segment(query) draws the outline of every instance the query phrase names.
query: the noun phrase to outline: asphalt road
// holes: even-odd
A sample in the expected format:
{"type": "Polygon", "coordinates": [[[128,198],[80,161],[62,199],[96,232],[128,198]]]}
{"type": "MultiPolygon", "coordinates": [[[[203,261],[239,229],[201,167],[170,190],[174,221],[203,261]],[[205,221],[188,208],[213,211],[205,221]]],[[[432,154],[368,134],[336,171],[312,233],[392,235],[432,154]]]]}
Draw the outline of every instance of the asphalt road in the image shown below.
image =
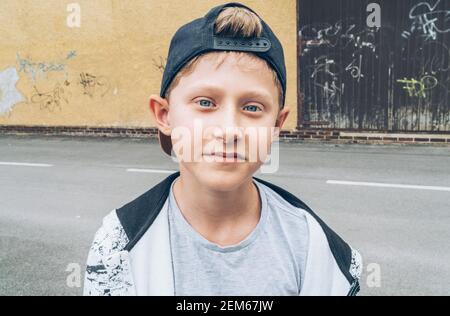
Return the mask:
{"type": "MultiPolygon", "coordinates": [[[[361,252],[364,258],[364,271],[361,295],[450,295],[450,147],[432,147],[412,145],[346,145],[281,143],[280,171],[272,175],[262,174],[256,175],[285,188],[295,194],[311,207],[339,234],[361,252]]],[[[9,136],[2,135],[0,142],[0,295],[80,295],[79,271],[82,275],[89,246],[103,216],[133,199],[166,177],[167,173],[132,172],[128,169],[176,170],[178,166],[163,155],[156,140],[67,137],[9,136]]]]}

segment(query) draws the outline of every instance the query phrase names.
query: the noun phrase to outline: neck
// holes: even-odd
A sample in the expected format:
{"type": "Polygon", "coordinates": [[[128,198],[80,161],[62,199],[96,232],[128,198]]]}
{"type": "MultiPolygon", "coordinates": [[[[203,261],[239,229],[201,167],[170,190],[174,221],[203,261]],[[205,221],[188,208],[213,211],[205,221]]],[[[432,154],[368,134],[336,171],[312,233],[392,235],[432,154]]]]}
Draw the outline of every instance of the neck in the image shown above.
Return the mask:
{"type": "Polygon", "coordinates": [[[251,177],[242,183],[241,185],[230,191],[220,191],[203,185],[194,177],[189,174],[185,175],[189,172],[180,167],[180,177],[176,179],[173,188],[173,192],[178,205],[183,215],[192,227],[209,241],[214,242],[222,246],[237,243],[243,239],[255,228],[259,221],[261,209],[261,203],[258,191],[251,177]]]}

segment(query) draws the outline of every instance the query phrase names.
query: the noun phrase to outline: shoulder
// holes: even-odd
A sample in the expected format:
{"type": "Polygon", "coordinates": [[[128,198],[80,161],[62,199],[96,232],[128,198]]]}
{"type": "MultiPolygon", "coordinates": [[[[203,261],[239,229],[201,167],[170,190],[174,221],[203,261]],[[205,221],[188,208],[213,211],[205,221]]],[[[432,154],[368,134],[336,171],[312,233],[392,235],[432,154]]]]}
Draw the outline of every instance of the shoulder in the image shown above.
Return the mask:
{"type": "Polygon", "coordinates": [[[139,196],[116,210],[118,219],[120,222],[130,242],[126,246],[126,250],[131,250],[134,246],[153,223],[163,207],[169,195],[171,183],[180,175],[179,171],[170,175],[139,196]]]}
{"type": "Polygon", "coordinates": [[[103,256],[108,256],[115,252],[120,251],[125,247],[128,242],[128,239],[124,229],[117,216],[116,210],[115,209],[111,211],[103,218],[102,223],[98,230],[96,232],[91,247],[91,251],[95,251],[98,255],[103,256]]]}
{"type": "Polygon", "coordinates": [[[316,226],[320,231],[320,235],[325,236],[329,248],[339,268],[349,282],[353,284],[355,280],[359,279],[362,271],[362,260],[358,251],[353,248],[345,241],[318,216],[308,205],[299,198],[287,190],[267,181],[254,177],[254,179],[265,186],[269,203],[275,204],[279,210],[281,210],[283,214],[292,218],[296,218],[301,222],[307,217],[309,226],[310,238],[314,238],[318,234],[317,230],[312,231],[316,226]]]}
{"type": "Polygon", "coordinates": [[[295,207],[266,185],[255,181],[255,182],[264,195],[266,205],[268,212],[268,216],[270,219],[271,227],[277,230],[283,230],[278,232],[284,238],[289,239],[289,244],[295,245],[294,251],[307,248],[308,244],[308,238],[309,234],[308,229],[308,221],[304,210],[295,207]]]}

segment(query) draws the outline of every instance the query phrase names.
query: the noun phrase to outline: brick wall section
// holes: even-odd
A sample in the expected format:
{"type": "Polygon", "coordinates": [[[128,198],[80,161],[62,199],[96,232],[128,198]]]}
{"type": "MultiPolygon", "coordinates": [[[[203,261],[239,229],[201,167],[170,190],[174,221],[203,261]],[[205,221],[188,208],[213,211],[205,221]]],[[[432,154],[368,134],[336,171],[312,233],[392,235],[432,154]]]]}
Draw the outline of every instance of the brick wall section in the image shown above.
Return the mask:
{"type": "MultiPolygon", "coordinates": [[[[340,130],[310,129],[303,129],[301,130],[284,130],[280,132],[280,140],[291,142],[317,142],[340,143],[419,143],[450,144],[450,133],[442,134],[426,132],[425,137],[418,133],[410,134],[406,134],[402,137],[392,137],[387,134],[384,136],[371,137],[370,133],[366,133],[362,136],[343,136],[340,130]],[[432,137],[437,134],[440,137],[432,137]]],[[[0,134],[30,135],[62,135],[85,136],[122,137],[146,137],[157,138],[157,128],[132,128],[110,127],[69,126],[30,126],[8,125],[0,125],[0,134]]]]}
{"type": "Polygon", "coordinates": [[[0,134],[9,134],[22,135],[26,134],[39,135],[61,135],[84,136],[126,137],[157,137],[157,128],[132,128],[110,127],[100,127],[78,126],[34,126],[0,125],[0,134]]]}
{"type": "Polygon", "coordinates": [[[360,136],[344,136],[340,134],[345,131],[335,130],[313,129],[301,129],[303,130],[285,131],[280,132],[280,139],[296,139],[306,141],[320,141],[334,143],[364,143],[368,144],[373,143],[431,143],[450,144],[450,133],[433,133],[427,132],[422,135],[419,133],[409,134],[405,133],[402,137],[393,137],[387,133],[386,136],[378,136],[380,133],[376,131],[377,137],[371,136],[369,132],[365,132],[360,136]],[[434,137],[431,135],[437,135],[434,137]]]}

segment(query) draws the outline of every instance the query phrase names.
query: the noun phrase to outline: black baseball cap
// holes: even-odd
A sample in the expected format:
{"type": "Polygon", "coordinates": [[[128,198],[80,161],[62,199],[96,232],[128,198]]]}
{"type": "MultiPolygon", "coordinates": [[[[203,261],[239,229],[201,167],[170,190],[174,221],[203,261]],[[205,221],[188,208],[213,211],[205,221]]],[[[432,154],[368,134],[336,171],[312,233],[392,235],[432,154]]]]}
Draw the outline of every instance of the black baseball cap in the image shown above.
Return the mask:
{"type": "MultiPolygon", "coordinates": [[[[283,108],[285,104],[286,86],[286,71],[283,48],[280,42],[269,26],[261,19],[257,13],[250,8],[238,2],[230,2],[212,8],[204,17],[196,19],[180,27],[174,35],[170,43],[167,61],[164,71],[161,85],[160,96],[163,98],[170,84],[178,72],[193,58],[201,54],[211,51],[239,51],[250,52],[267,61],[270,66],[275,70],[282,87],[283,98],[282,103],[283,108]],[[221,36],[214,34],[214,29],[215,21],[220,12],[227,7],[242,7],[247,9],[254,13],[260,18],[262,26],[262,32],[260,37],[239,37],[221,36]]],[[[171,156],[172,145],[171,138],[159,131],[159,138],[160,144],[164,152],[171,156]]]]}

